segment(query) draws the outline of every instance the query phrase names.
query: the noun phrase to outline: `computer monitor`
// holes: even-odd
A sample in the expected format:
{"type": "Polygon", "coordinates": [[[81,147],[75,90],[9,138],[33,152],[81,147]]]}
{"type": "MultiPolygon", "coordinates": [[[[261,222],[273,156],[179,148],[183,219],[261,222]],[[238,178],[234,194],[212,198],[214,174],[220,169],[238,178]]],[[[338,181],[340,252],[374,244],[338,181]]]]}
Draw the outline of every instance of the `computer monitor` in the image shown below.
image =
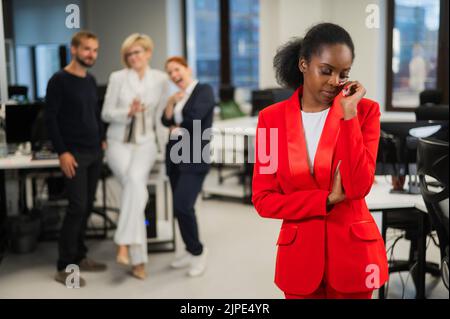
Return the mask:
{"type": "Polygon", "coordinates": [[[43,104],[37,103],[32,104],[6,105],[5,112],[5,124],[6,139],[8,144],[19,144],[33,141],[33,128],[36,121],[40,113],[43,109],[43,104]]]}
{"type": "Polygon", "coordinates": [[[276,88],[272,88],[274,89],[270,89],[258,90],[252,91],[252,107],[251,116],[257,116],[259,112],[268,106],[273,104],[290,98],[294,91],[290,89],[276,88]]]}

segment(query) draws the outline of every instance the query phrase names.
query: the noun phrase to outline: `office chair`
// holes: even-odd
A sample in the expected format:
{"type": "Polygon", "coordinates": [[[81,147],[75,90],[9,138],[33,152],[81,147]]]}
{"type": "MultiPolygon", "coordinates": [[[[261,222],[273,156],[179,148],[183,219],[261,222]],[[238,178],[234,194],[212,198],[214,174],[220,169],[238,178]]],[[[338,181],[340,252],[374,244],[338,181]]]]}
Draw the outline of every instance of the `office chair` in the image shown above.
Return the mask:
{"type": "MultiPolygon", "coordinates": [[[[432,228],[431,224],[427,218],[422,218],[424,213],[414,209],[409,210],[401,209],[390,211],[385,217],[383,225],[384,234],[388,228],[400,230],[404,233],[400,236],[411,242],[408,260],[389,260],[389,273],[410,271],[413,281],[416,286],[417,280],[417,266],[418,246],[419,240],[424,241],[431,232],[432,228]],[[423,236],[419,233],[418,226],[421,219],[425,219],[423,236]]],[[[398,143],[398,136],[381,131],[380,144],[377,160],[377,166],[376,175],[386,175],[401,176],[400,172],[406,168],[402,167],[403,157],[407,155],[402,153],[407,152],[409,160],[416,159],[416,153],[413,158],[409,158],[412,152],[412,148],[410,144],[414,142],[409,140],[404,143],[398,143]]],[[[439,265],[430,262],[425,264],[425,271],[436,277],[440,276],[439,265]]],[[[403,185],[397,185],[396,190],[399,191],[403,189],[403,185]]]]}
{"type": "Polygon", "coordinates": [[[449,105],[435,104],[437,105],[422,105],[417,108],[416,107],[415,113],[416,117],[416,121],[447,121],[448,123],[449,117],[449,105]]]}
{"type": "Polygon", "coordinates": [[[425,90],[420,93],[419,97],[420,103],[421,106],[430,104],[433,105],[437,105],[442,103],[442,92],[439,90],[425,90]]]}
{"type": "Polygon", "coordinates": [[[441,276],[445,286],[449,290],[449,146],[448,142],[431,139],[420,139],[418,145],[418,170],[420,181],[420,187],[423,198],[427,208],[432,227],[436,230],[438,237],[441,256],[441,276]],[[427,176],[431,177],[436,180],[439,186],[436,188],[436,182],[431,183],[427,176]]]}

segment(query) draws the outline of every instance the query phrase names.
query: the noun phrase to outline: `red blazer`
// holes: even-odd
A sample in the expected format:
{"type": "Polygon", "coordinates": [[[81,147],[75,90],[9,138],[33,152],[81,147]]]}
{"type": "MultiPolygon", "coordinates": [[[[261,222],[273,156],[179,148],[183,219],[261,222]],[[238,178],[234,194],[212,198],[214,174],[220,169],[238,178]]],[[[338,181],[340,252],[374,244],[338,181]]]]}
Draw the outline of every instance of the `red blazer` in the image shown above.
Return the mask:
{"type": "Polygon", "coordinates": [[[252,200],[257,211],[263,217],[283,220],[277,243],[278,249],[276,263],[275,282],[280,289],[287,293],[303,295],[313,293],[319,286],[326,271],[326,281],[336,290],[344,293],[367,292],[380,287],[388,280],[388,268],[385,246],[379,231],[366,205],[364,198],[369,192],[373,183],[380,132],[380,113],[378,104],[368,99],[362,99],[357,107],[357,116],[349,120],[343,120],[343,114],[339,102],[341,94],[336,97],[330,110],[320,139],[313,166],[314,177],[310,172],[302,124],[299,97],[302,91],[302,86],[289,99],[266,108],[259,114],[253,182],[253,191],[252,200]],[[331,190],[334,173],[339,160],[343,186],[346,194],[346,200],[334,206],[330,213],[326,213],[326,199],[331,190]],[[278,133],[271,142],[269,128],[276,128],[278,133]],[[270,166],[270,162],[277,162],[275,169],[264,172],[270,166]],[[264,156],[270,153],[270,161],[264,156]]]}

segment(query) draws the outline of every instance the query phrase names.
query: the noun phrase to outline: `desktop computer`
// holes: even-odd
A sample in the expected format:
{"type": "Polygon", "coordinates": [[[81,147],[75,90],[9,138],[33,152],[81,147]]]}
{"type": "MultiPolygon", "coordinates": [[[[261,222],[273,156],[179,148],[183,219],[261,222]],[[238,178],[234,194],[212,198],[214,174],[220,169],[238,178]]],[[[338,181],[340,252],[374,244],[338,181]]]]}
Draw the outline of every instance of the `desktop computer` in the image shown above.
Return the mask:
{"type": "Polygon", "coordinates": [[[33,159],[52,159],[57,158],[57,154],[54,153],[51,143],[48,138],[47,133],[44,115],[44,103],[30,103],[32,104],[6,105],[5,112],[5,126],[6,138],[8,145],[9,153],[15,153],[20,144],[31,143],[31,150],[33,155],[33,159]]]}
{"type": "Polygon", "coordinates": [[[156,200],[156,186],[154,185],[149,185],[147,186],[148,192],[148,199],[147,204],[145,210],[145,221],[147,233],[147,238],[156,238],[157,236],[157,224],[156,207],[157,209],[156,200]]]}

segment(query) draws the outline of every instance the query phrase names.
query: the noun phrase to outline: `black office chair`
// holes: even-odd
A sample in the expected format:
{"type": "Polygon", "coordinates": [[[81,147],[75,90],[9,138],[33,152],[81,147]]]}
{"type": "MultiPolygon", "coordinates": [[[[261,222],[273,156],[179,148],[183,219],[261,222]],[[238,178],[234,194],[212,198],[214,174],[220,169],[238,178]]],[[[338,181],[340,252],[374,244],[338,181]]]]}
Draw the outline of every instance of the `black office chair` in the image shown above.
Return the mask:
{"type": "MultiPolygon", "coordinates": [[[[389,273],[403,272],[410,271],[414,284],[417,286],[418,273],[417,275],[418,246],[420,233],[418,227],[420,221],[425,213],[412,209],[410,210],[400,209],[391,211],[385,215],[383,234],[389,228],[403,231],[400,237],[411,242],[408,259],[404,260],[389,260],[389,273]]],[[[398,143],[398,136],[381,131],[380,144],[377,161],[377,175],[387,175],[400,176],[406,172],[401,173],[404,160],[404,156],[408,156],[409,160],[407,161],[412,161],[409,156],[412,155],[410,150],[406,153],[406,147],[405,143],[398,143]]],[[[425,266],[425,271],[436,277],[440,276],[439,264],[429,262],[425,266]]],[[[432,226],[428,219],[425,219],[424,228],[424,233],[426,237],[432,232],[432,226]]],[[[414,159],[416,158],[416,154],[414,154],[414,159]]]]}
{"type": "Polygon", "coordinates": [[[424,90],[419,94],[420,105],[437,105],[442,103],[442,92],[439,90],[424,90]]]}
{"type": "Polygon", "coordinates": [[[432,227],[436,230],[438,237],[441,256],[441,275],[445,286],[449,290],[449,195],[449,146],[448,142],[430,139],[420,139],[418,146],[418,170],[420,181],[420,187],[423,198],[427,208],[432,227]],[[425,178],[428,176],[434,178],[435,181],[425,178]]]}

